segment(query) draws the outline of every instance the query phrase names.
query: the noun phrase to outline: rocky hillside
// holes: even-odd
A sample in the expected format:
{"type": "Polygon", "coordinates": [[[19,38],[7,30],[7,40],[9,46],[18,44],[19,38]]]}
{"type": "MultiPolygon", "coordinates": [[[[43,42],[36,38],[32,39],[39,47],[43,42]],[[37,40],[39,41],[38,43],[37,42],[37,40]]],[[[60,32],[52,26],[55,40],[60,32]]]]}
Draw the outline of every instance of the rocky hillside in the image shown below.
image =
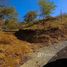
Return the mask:
{"type": "Polygon", "coordinates": [[[21,29],[18,31],[14,33],[13,31],[13,33],[9,32],[4,32],[0,31],[0,67],[18,67],[31,58],[30,55],[38,49],[46,45],[52,44],[54,43],[58,43],[59,41],[63,41],[67,40],[67,16],[63,16],[63,19],[60,18],[62,17],[52,18],[53,19],[40,20],[35,23],[25,24],[22,25],[22,29],[21,29]]]}
{"type": "Polygon", "coordinates": [[[44,42],[48,42],[46,43],[50,42],[54,43],[52,42],[57,42],[63,40],[67,40],[67,15],[62,15],[64,16],[52,17],[48,19],[40,20],[39,20],[32,23],[23,23],[22,25],[22,29],[16,32],[15,34],[17,38],[21,40],[25,40],[29,42],[39,43],[40,41],[40,43],[44,42]]]}

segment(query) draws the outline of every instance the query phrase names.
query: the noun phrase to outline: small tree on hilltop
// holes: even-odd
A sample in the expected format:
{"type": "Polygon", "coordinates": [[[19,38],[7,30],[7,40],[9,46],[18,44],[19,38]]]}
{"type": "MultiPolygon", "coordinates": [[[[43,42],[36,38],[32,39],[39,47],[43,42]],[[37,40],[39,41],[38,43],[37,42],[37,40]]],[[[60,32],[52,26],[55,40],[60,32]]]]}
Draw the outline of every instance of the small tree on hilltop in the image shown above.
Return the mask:
{"type": "Polygon", "coordinates": [[[15,9],[10,7],[0,7],[0,16],[4,18],[4,19],[15,18],[17,15],[17,13],[15,9]]]}
{"type": "Polygon", "coordinates": [[[17,19],[17,13],[15,9],[10,7],[0,7],[0,18],[3,20],[5,20],[4,24],[2,21],[3,24],[3,28],[7,27],[5,26],[8,25],[8,28],[17,28],[16,27],[15,23],[16,25],[17,19]],[[14,19],[15,17],[16,19],[14,19]],[[7,24],[7,22],[8,22],[8,23],[7,24]],[[14,26],[15,24],[15,27],[14,26]],[[9,26],[10,26],[11,27],[9,27],[9,26]],[[14,27],[12,27],[12,26],[13,26],[14,27]]]}
{"type": "Polygon", "coordinates": [[[55,3],[48,0],[39,0],[39,4],[41,9],[41,15],[42,15],[44,19],[50,17],[51,13],[52,15],[53,10],[55,10],[56,5],[54,4],[55,3]]]}
{"type": "Polygon", "coordinates": [[[35,11],[31,11],[27,13],[24,17],[24,21],[27,22],[33,22],[34,20],[37,16],[36,12],[35,11]]]}

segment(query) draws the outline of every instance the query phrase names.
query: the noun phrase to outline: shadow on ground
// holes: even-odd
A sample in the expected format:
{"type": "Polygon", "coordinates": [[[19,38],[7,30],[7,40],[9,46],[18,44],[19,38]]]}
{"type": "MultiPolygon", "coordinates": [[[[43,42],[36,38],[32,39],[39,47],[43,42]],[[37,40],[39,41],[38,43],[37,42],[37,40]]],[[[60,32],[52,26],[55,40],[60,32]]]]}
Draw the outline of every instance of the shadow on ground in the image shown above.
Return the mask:
{"type": "Polygon", "coordinates": [[[67,67],[67,59],[61,59],[57,60],[53,62],[51,62],[43,66],[44,67],[67,67]]]}
{"type": "MultiPolygon", "coordinates": [[[[32,29],[28,30],[20,30],[16,32],[15,31],[15,35],[18,39],[26,41],[33,43],[40,43],[38,42],[43,43],[47,42],[47,44],[51,37],[52,38],[59,39],[57,38],[60,37],[58,36],[63,37],[63,35],[64,35],[62,31],[57,28],[51,28],[53,29],[45,30],[30,30],[32,29]]],[[[53,40],[54,40],[55,39],[53,39],[53,40]]]]}

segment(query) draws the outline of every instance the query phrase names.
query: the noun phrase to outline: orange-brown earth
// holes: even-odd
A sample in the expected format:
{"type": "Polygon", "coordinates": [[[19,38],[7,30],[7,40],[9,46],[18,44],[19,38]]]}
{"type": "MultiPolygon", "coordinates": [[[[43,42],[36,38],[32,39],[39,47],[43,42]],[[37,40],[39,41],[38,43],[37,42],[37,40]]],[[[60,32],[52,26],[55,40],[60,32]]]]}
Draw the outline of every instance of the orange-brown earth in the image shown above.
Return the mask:
{"type": "Polygon", "coordinates": [[[19,66],[25,62],[29,59],[31,58],[29,57],[32,52],[33,52],[33,47],[35,46],[31,46],[31,44],[27,42],[18,40],[14,35],[5,33],[6,32],[0,32],[0,67],[18,67],[19,66]]]}
{"type": "Polygon", "coordinates": [[[29,56],[36,50],[41,47],[46,45],[47,43],[48,45],[56,42],[56,43],[60,41],[65,40],[67,39],[67,32],[66,34],[67,30],[66,32],[67,29],[63,29],[62,31],[58,30],[57,30],[54,32],[48,31],[47,34],[43,35],[40,35],[39,38],[41,38],[37,41],[43,41],[41,42],[45,41],[44,42],[43,44],[38,43],[34,43],[32,44],[25,41],[24,41],[17,39],[17,37],[12,34],[4,32],[0,32],[0,67],[17,67],[21,65],[32,57],[29,56]],[[43,40],[41,40],[42,37],[43,40]]]}
{"type": "MultiPolygon", "coordinates": [[[[43,43],[32,43],[34,44],[21,40],[20,40],[14,35],[10,33],[4,32],[0,32],[0,67],[18,67],[25,62],[30,59],[30,55],[36,50],[39,48],[48,44],[49,46],[49,44],[58,43],[56,42],[67,40],[67,22],[65,21],[63,23],[59,22],[60,20],[60,19],[56,21],[54,19],[53,21],[51,20],[49,24],[48,22],[43,25],[45,25],[44,28],[42,24],[43,23],[39,23],[32,26],[31,29],[36,29],[38,26],[38,29],[43,27],[45,30],[46,30],[45,33],[39,35],[38,38],[40,39],[36,40],[38,39],[32,39],[35,41],[40,42],[40,41],[45,43],[41,44],[43,43]],[[53,30],[53,29],[57,29],[58,30],[53,30]]],[[[67,19],[67,18],[64,17],[64,21],[65,20],[67,19]]]]}

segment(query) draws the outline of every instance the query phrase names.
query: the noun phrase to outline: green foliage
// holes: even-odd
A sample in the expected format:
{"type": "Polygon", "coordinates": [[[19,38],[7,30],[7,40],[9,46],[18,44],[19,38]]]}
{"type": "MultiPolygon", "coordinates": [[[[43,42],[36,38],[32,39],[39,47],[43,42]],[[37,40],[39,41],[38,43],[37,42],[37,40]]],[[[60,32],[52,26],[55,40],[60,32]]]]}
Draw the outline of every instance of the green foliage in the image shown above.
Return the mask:
{"type": "Polygon", "coordinates": [[[17,12],[16,12],[15,8],[5,7],[0,7],[0,18],[3,17],[3,19],[15,18],[17,16],[17,12]]]}
{"type": "Polygon", "coordinates": [[[36,12],[35,11],[31,11],[29,12],[24,16],[24,20],[25,22],[29,22],[34,21],[34,20],[37,16],[36,12]]]}
{"type": "Polygon", "coordinates": [[[14,18],[12,19],[10,19],[5,22],[5,27],[10,30],[13,29],[18,29],[18,24],[16,19],[14,18]]]}
{"type": "Polygon", "coordinates": [[[41,9],[41,15],[45,18],[47,18],[51,15],[49,14],[53,14],[52,13],[56,6],[55,6],[54,2],[50,2],[49,0],[39,0],[39,4],[41,9]]]}
{"type": "MultiPolygon", "coordinates": [[[[6,7],[0,7],[0,20],[5,20],[4,23],[2,27],[2,29],[16,29],[17,27],[17,22],[16,24],[17,20],[17,13],[15,9],[14,8],[6,7]]],[[[3,22],[2,21],[2,23],[3,23],[3,22]]]]}

